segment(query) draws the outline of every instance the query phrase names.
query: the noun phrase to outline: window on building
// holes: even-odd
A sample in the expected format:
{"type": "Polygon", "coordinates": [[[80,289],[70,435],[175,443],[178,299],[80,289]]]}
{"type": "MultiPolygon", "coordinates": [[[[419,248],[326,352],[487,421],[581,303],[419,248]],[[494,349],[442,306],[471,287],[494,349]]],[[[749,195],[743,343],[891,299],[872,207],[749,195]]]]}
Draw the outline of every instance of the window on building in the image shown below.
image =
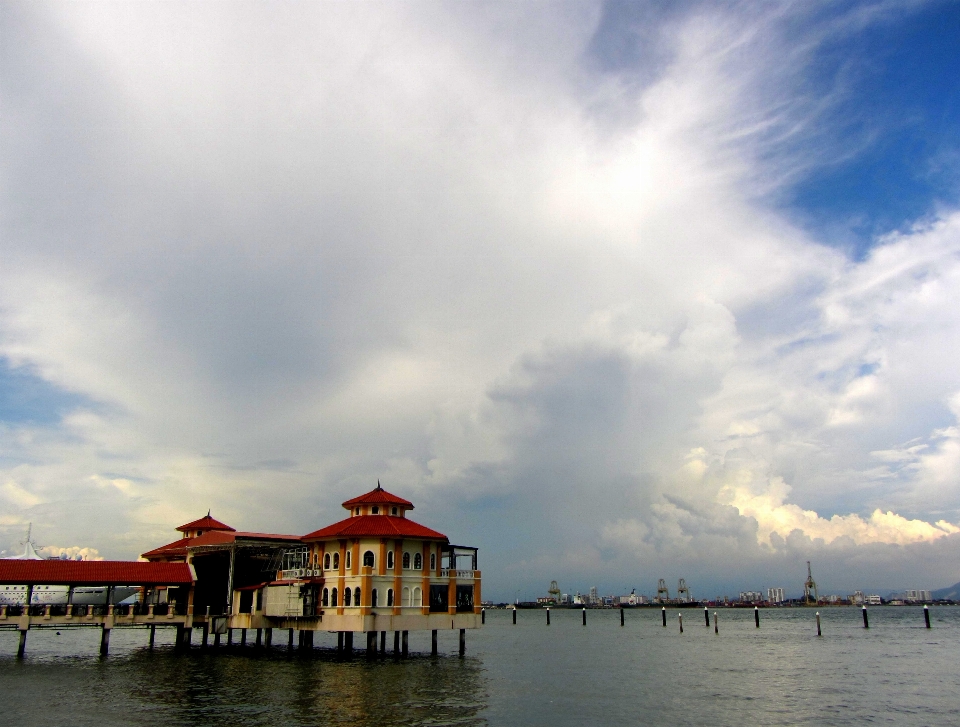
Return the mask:
{"type": "Polygon", "coordinates": [[[324,557],[324,568],[325,570],[329,570],[331,566],[331,557],[329,553],[327,553],[324,557]]]}
{"type": "Polygon", "coordinates": [[[378,591],[375,587],[371,592],[371,607],[375,609],[378,605],[378,591]]]}
{"type": "Polygon", "coordinates": [[[414,570],[422,570],[422,554],[417,552],[414,556],[414,570]]]}
{"type": "Polygon", "coordinates": [[[338,552],[333,553],[333,569],[335,570],[339,569],[340,565],[340,556],[338,552]]]}
{"type": "Polygon", "coordinates": [[[373,506],[372,509],[372,514],[374,515],[378,515],[379,513],[379,507],[377,506],[373,506]]]}
{"type": "Polygon", "coordinates": [[[418,607],[422,607],[422,592],[420,588],[416,587],[413,592],[413,606],[418,607]]]}
{"type": "Polygon", "coordinates": [[[394,553],[392,550],[387,552],[387,567],[389,570],[393,570],[395,565],[394,558],[394,553]]]}
{"type": "Polygon", "coordinates": [[[387,594],[387,607],[394,607],[394,593],[393,589],[388,589],[387,594]]]}
{"type": "Polygon", "coordinates": [[[411,605],[410,596],[410,590],[407,586],[402,589],[402,601],[401,605],[404,607],[408,607],[411,605]]]}
{"type": "Polygon", "coordinates": [[[393,507],[392,510],[392,515],[395,516],[398,514],[398,510],[397,507],[393,507]]]}
{"type": "Polygon", "coordinates": [[[404,552],[402,558],[402,566],[405,570],[410,568],[410,552],[404,552]]]}
{"type": "Polygon", "coordinates": [[[374,568],[375,560],[373,551],[368,550],[364,552],[363,559],[363,566],[374,568]]]}
{"type": "Polygon", "coordinates": [[[351,566],[352,558],[352,551],[347,551],[345,559],[345,568],[347,569],[351,569],[352,565],[351,566]]]}
{"type": "Polygon", "coordinates": [[[325,587],[322,592],[322,606],[327,607],[329,604],[329,590],[325,587]]]}
{"type": "Polygon", "coordinates": [[[347,607],[351,606],[351,589],[349,588],[344,589],[343,604],[346,608],[347,607]]]}
{"type": "Polygon", "coordinates": [[[202,535],[204,531],[200,530],[198,530],[196,534],[197,536],[201,536],[202,535]]]}
{"type": "Polygon", "coordinates": [[[354,588],[354,601],[355,605],[359,607],[362,603],[361,598],[361,591],[360,587],[354,588]]]}
{"type": "Polygon", "coordinates": [[[430,570],[433,571],[436,569],[436,553],[431,553],[430,558],[430,570]]]}
{"type": "Polygon", "coordinates": [[[355,515],[360,515],[360,511],[361,511],[359,507],[358,507],[356,508],[355,509],[355,515]]]}
{"type": "Polygon", "coordinates": [[[338,595],[337,588],[333,588],[331,594],[331,606],[335,608],[338,604],[338,595]]]}

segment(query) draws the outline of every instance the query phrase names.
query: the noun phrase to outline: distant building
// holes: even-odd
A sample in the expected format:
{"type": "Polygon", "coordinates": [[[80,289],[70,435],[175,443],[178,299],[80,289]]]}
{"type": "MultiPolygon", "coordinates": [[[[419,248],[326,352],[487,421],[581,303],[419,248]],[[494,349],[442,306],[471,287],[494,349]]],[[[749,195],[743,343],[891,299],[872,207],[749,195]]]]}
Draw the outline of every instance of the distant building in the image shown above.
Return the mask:
{"type": "Polygon", "coordinates": [[[773,604],[779,604],[785,602],[784,589],[779,587],[767,588],[767,601],[773,604]]]}
{"type": "Polygon", "coordinates": [[[741,603],[759,603],[763,601],[762,593],[758,592],[750,591],[740,592],[739,599],[741,603]]]}
{"type": "Polygon", "coordinates": [[[864,602],[864,594],[859,590],[854,592],[848,599],[853,605],[862,605],[864,602]]]}
{"type": "Polygon", "coordinates": [[[868,605],[882,605],[882,600],[879,595],[873,594],[874,595],[869,595],[865,597],[865,603],[868,605]]]}
{"type": "Polygon", "coordinates": [[[904,600],[908,602],[926,602],[932,600],[932,595],[930,590],[918,590],[914,589],[905,591],[904,600]]]}

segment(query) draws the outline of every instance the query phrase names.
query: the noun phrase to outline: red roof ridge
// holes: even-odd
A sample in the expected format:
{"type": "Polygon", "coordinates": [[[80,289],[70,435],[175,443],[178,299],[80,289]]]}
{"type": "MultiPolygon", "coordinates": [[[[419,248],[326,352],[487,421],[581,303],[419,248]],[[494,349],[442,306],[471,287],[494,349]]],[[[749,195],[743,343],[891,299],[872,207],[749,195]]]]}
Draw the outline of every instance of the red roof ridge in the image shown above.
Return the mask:
{"type": "Polygon", "coordinates": [[[337,537],[370,537],[395,536],[440,540],[448,542],[447,536],[404,517],[384,515],[361,515],[347,518],[301,537],[303,541],[337,537]]]}
{"type": "Polygon", "coordinates": [[[367,504],[379,504],[386,503],[400,505],[407,509],[414,509],[413,505],[410,501],[383,490],[378,480],[377,488],[367,493],[350,499],[341,504],[344,508],[349,509],[356,505],[367,504]]]}
{"type": "Polygon", "coordinates": [[[208,510],[207,515],[201,518],[186,524],[180,526],[175,530],[183,532],[190,530],[195,530],[199,529],[208,530],[217,530],[234,532],[235,528],[213,518],[208,510]]]}

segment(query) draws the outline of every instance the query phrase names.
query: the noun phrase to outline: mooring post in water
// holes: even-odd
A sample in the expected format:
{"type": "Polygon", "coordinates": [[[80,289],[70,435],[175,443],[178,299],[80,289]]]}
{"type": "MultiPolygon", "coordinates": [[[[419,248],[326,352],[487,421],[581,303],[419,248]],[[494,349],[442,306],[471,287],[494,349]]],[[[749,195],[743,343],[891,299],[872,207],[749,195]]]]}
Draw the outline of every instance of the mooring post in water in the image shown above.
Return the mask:
{"type": "Polygon", "coordinates": [[[546,609],[546,625],[548,625],[549,626],[551,622],[550,617],[550,609],[548,606],[546,609]]]}
{"type": "Polygon", "coordinates": [[[818,637],[822,636],[821,627],[821,621],[820,614],[818,611],[816,614],[817,635],[818,637]]]}
{"type": "Polygon", "coordinates": [[[517,611],[516,607],[514,607],[512,617],[512,621],[513,625],[516,625],[517,621],[517,611]]]}
{"type": "Polygon", "coordinates": [[[586,627],[587,619],[586,608],[584,607],[582,610],[582,625],[586,627]]]}
{"type": "Polygon", "coordinates": [[[466,643],[465,636],[465,629],[461,628],[459,631],[459,656],[464,656],[466,643]]]}
{"type": "Polygon", "coordinates": [[[485,624],[485,608],[481,608],[481,625],[485,624]]]}
{"type": "Polygon", "coordinates": [[[620,626],[623,627],[624,625],[624,609],[621,605],[620,610],[620,626]]]}
{"type": "Polygon", "coordinates": [[[678,613],[679,627],[680,633],[683,633],[682,613],[678,613]]]}
{"type": "Polygon", "coordinates": [[[437,656],[438,652],[438,630],[434,629],[431,635],[431,656],[437,656]]]}
{"type": "Polygon", "coordinates": [[[868,616],[867,607],[864,605],[862,608],[863,628],[869,628],[868,616]]]}
{"type": "Polygon", "coordinates": [[[666,612],[665,607],[662,607],[662,626],[666,628],[666,612]]]}
{"type": "Polygon", "coordinates": [[[924,605],[923,610],[925,623],[925,627],[928,629],[931,628],[930,621],[929,607],[926,605],[924,605]]]}
{"type": "Polygon", "coordinates": [[[704,606],[705,625],[708,629],[710,625],[710,619],[708,607],[704,606]]]}
{"type": "Polygon", "coordinates": [[[758,606],[755,606],[755,610],[754,614],[755,618],[755,624],[756,628],[760,628],[760,617],[759,613],[758,606]]]}
{"type": "Polygon", "coordinates": [[[715,634],[718,634],[718,616],[716,611],[715,611],[713,616],[714,630],[715,634]]]}

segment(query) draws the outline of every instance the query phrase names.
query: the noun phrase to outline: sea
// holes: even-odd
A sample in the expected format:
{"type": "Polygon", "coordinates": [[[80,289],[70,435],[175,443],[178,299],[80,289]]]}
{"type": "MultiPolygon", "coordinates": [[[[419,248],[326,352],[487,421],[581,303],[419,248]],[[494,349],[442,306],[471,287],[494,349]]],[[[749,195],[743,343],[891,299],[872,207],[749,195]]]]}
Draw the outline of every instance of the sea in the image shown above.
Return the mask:
{"type": "Polygon", "coordinates": [[[925,629],[922,608],[883,606],[869,609],[869,629],[864,629],[859,607],[820,607],[822,636],[817,635],[813,608],[762,609],[759,629],[751,609],[718,609],[718,633],[705,625],[702,609],[667,609],[667,627],[662,627],[660,609],[626,609],[622,628],[618,610],[588,610],[585,627],[579,610],[553,609],[548,627],[544,610],[519,610],[516,626],[509,610],[487,610],[484,628],[467,632],[466,655],[459,657],[457,631],[440,631],[438,657],[430,656],[430,632],[410,632],[409,657],[403,661],[392,655],[392,633],[387,637],[387,654],[369,660],[361,647],[350,660],[337,658],[335,633],[318,633],[311,652],[287,651],[286,632],[276,632],[273,647],[240,646],[173,651],[173,630],[158,630],[155,649],[149,651],[147,630],[114,630],[108,657],[98,657],[98,629],[30,630],[24,660],[16,660],[17,632],[0,630],[0,722],[17,726],[207,725],[222,726],[333,725],[343,726],[434,725],[548,726],[619,725],[960,725],[960,607],[931,607],[931,629],[925,629]]]}

